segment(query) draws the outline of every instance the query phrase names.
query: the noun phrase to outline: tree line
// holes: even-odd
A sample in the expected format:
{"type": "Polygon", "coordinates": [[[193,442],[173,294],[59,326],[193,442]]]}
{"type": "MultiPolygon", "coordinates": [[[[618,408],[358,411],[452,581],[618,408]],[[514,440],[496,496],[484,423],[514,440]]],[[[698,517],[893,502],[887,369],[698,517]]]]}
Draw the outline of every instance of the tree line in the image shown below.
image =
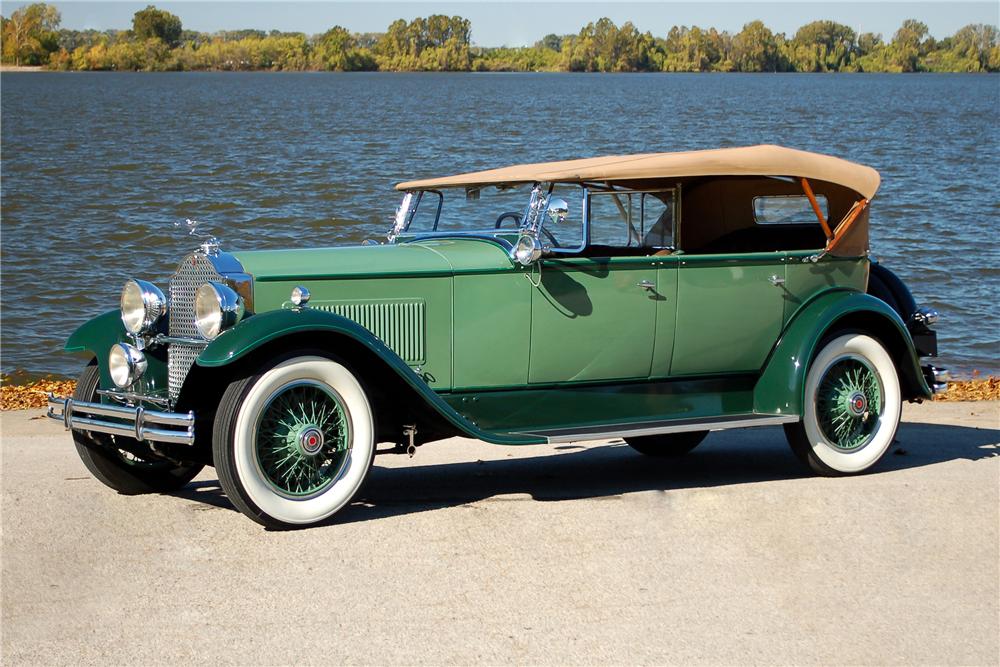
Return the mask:
{"type": "Polygon", "coordinates": [[[859,34],[846,25],[822,19],[800,27],[792,36],[771,31],[761,20],[750,22],[735,34],[710,28],[674,26],[663,37],[640,31],[629,21],[619,26],[607,17],[588,24],[575,34],[546,36],[532,46],[489,48],[471,45],[471,23],[462,17],[437,15],[407,21],[397,19],[382,33],[353,33],[338,25],[319,35],[273,31],[245,30],[207,33],[185,30],[179,17],[151,5],[134,14],[131,30],[71,30],[60,28],[60,13],[50,5],[38,3],[21,8],[2,20],[2,61],[18,65],[39,65],[58,70],[179,71],[198,70],[459,71],[683,72],[1000,72],[1000,33],[995,25],[971,24],[940,40],[931,37],[925,23],[907,19],[889,40],[870,32],[859,34]]]}

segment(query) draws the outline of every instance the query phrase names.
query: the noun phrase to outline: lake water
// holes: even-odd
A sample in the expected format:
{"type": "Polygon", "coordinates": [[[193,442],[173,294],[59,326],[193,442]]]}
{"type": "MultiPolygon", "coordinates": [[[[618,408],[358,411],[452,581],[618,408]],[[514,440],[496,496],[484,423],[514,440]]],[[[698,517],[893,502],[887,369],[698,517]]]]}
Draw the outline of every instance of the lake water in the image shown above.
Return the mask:
{"type": "Polygon", "coordinates": [[[872,210],[872,252],[910,284],[920,303],[940,310],[941,364],[963,372],[1000,372],[997,309],[1000,146],[997,116],[1000,100],[1000,77],[985,75],[739,75],[187,73],[144,74],[18,73],[2,75],[2,367],[76,375],[81,360],[59,351],[67,335],[85,319],[116,306],[121,284],[130,276],[149,278],[164,288],[177,262],[194,244],[171,225],[187,217],[199,219],[230,248],[340,245],[383,235],[399,198],[391,188],[400,180],[524,162],[619,153],[683,150],[769,142],[832,154],[875,166],[884,182],[872,210]]]}

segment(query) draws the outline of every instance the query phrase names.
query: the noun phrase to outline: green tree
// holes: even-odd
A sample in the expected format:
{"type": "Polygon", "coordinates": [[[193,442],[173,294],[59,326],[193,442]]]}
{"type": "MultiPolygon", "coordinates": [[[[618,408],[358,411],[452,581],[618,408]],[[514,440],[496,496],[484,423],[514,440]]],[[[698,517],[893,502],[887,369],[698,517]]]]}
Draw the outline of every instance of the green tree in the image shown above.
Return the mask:
{"type": "Polygon", "coordinates": [[[456,16],[433,15],[426,18],[417,18],[408,23],[401,19],[394,21],[377,41],[372,49],[380,69],[395,70],[468,71],[472,65],[472,57],[470,49],[471,23],[466,19],[456,16]]]}
{"type": "Polygon", "coordinates": [[[626,72],[637,71],[647,71],[654,68],[659,59],[656,55],[657,45],[650,32],[640,33],[631,22],[627,22],[619,28],[611,19],[605,17],[584,27],[576,37],[563,40],[566,68],[572,71],[626,72]]]}
{"type": "Polygon", "coordinates": [[[42,3],[35,3],[14,11],[8,19],[4,20],[2,32],[2,57],[4,62],[11,62],[17,65],[36,65],[48,62],[50,53],[57,51],[59,36],[57,32],[61,19],[60,13],[55,7],[42,3]]]}
{"type": "Polygon", "coordinates": [[[857,41],[857,51],[860,57],[874,53],[879,49],[884,47],[881,35],[869,32],[860,34],[857,41]]]}
{"type": "Polygon", "coordinates": [[[888,47],[888,60],[898,71],[907,72],[919,71],[920,59],[928,53],[930,44],[927,39],[928,29],[926,25],[913,19],[907,19],[897,31],[888,47]]]}
{"type": "Polygon", "coordinates": [[[812,72],[839,71],[849,69],[856,57],[855,48],[856,34],[850,27],[832,21],[822,20],[813,22],[801,27],[787,46],[787,56],[795,71],[812,72]]]}
{"type": "Polygon", "coordinates": [[[149,5],[144,9],[135,13],[133,17],[133,31],[139,40],[146,40],[154,38],[158,38],[171,47],[177,46],[182,32],[182,24],[180,18],[168,11],[156,9],[153,5],[149,5]]]}
{"type": "Polygon", "coordinates": [[[975,67],[968,67],[969,71],[997,71],[1000,67],[1000,34],[996,26],[984,24],[970,24],[960,29],[951,39],[951,46],[949,50],[954,58],[967,62],[975,67]]]}
{"type": "Polygon", "coordinates": [[[723,59],[723,54],[720,49],[724,42],[719,33],[713,29],[707,31],[697,26],[675,26],[670,29],[664,44],[664,57],[662,67],[663,71],[694,72],[710,71],[718,68],[723,59]]]}
{"type": "Polygon", "coordinates": [[[733,65],[737,71],[752,72],[778,71],[780,67],[780,56],[776,36],[759,19],[743,26],[742,30],[733,37],[733,65]]]}
{"type": "Polygon", "coordinates": [[[561,36],[554,34],[548,34],[538,41],[535,45],[536,48],[545,48],[556,52],[561,51],[563,39],[561,36]]]}
{"type": "Polygon", "coordinates": [[[336,71],[350,71],[369,70],[375,68],[375,61],[368,50],[359,48],[353,35],[346,29],[340,26],[335,26],[316,39],[313,49],[314,64],[320,69],[336,71]]]}
{"type": "Polygon", "coordinates": [[[24,7],[0,22],[4,62],[47,65],[54,69],[140,70],[326,70],[545,71],[561,70],[618,72],[629,71],[926,71],[959,72],[1000,71],[1000,36],[995,25],[973,24],[937,41],[929,35],[925,24],[906,20],[888,44],[876,33],[855,34],[850,28],[831,21],[817,21],[804,26],[790,39],[759,21],[748,22],[737,35],[711,28],[673,26],[665,37],[655,37],[627,22],[620,26],[605,17],[570,35],[548,34],[531,47],[499,48],[471,47],[471,23],[462,17],[438,15],[393,22],[384,33],[353,34],[338,25],[319,35],[250,29],[204,33],[182,29],[180,19],[151,5],[134,15],[133,30],[59,30],[59,13],[48,5],[38,3],[24,7]]]}

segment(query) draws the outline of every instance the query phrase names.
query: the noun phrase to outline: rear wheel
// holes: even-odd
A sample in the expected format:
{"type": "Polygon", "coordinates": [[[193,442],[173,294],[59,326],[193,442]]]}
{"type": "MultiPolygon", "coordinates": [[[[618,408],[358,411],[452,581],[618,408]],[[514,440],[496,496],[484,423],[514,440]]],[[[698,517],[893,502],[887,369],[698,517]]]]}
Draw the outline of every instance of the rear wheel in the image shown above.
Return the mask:
{"type": "Polygon", "coordinates": [[[214,424],[213,454],[221,486],[237,509],[263,525],[276,528],[309,525],[328,518],[348,504],[360,490],[372,465],[375,449],[374,419],[363,385],[346,366],[328,358],[316,356],[297,356],[278,363],[263,372],[231,383],[222,397],[214,424]]]}
{"type": "Polygon", "coordinates": [[[793,451],[814,471],[822,475],[833,476],[860,473],[870,468],[883,456],[894,439],[901,413],[901,394],[896,368],[889,354],[879,341],[864,334],[843,334],[826,342],[811,365],[806,380],[804,413],[801,422],[785,425],[786,434],[793,451]]]}
{"type": "MultiPolygon", "coordinates": [[[[74,443],[81,460],[94,477],[107,486],[125,495],[175,491],[183,487],[200,472],[203,466],[199,464],[179,466],[169,462],[144,459],[126,450],[137,451],[139,444],[136,440],[113,435],[72,430],[74,443]]],[[[94,402],[99,381],[99,373],[96,365],[92,364],[86,367],[79,377],[73,399],[86,402],[94,402]]]]}
{"type": "Polygon", "coordinates": [[[650,456],[670,458],[683,456],[691,451],[705,439],[710,431],[693,431],[689,432],[637,437],[624,438],[627,444],[640,453],[650,456]]]}

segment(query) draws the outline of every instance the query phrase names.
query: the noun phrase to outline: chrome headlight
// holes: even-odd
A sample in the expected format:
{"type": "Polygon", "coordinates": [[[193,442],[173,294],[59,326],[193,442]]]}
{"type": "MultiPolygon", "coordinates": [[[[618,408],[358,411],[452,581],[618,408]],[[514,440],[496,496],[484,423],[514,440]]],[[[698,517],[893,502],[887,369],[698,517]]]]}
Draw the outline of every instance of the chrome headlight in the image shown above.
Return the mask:
{"type": "Polygon", "coordinates": [[[108,357],[109,372],[114,383],[120,388],[128,387],[138,380],[144,373],[147,367],[147,361],[143,353],[135,347],[126,343],[116,343],[110,350],[108,357]]]}
{"type": "Polygon", "coordinates": [[[121,316],[124,326],[129,333],[136,334],[149,331],[167,311],[167,301],[163,293],[151,283],[135,279],[131,279],[124,284],[120,299],[121,316]]]}
{"type": "Polygon", "coordinates": [[[244,304],[242,298],[233,290],[227,286],[217,282],[209,282],[198,288],[195,297],[195,324],[201,336],[207,340],[211,340],[218,336],[221,332],[237,323],[242,317],[244,313],[244,304]]]}
{"type": "Polygon", "coordinates": [[[513,259],[514,259],[523,266],[528,266],[534,263],[541,257],[542,251],[542,247],[540,242],[537,237],[529,233],[522,233],[519,237],[511,253],[513,259]]]}

